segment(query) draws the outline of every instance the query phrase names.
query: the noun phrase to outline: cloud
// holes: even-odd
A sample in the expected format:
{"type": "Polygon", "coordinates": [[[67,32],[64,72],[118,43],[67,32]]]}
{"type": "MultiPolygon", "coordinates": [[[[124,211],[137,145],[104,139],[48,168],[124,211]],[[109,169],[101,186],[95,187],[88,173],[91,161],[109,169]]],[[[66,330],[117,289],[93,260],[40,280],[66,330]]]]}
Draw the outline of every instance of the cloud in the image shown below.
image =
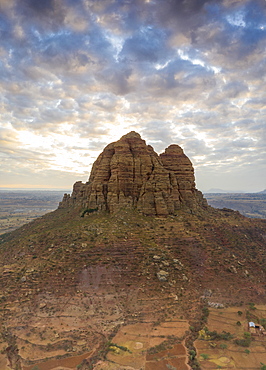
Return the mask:
{"type": "Polygon", "coordinates": [[[156,3],[157,7],[156,15],[161,24],[166,27],[170,25],[175,30],[186,32],[195,32],[200,25],[204,22],[206,15],[206,6],[210,3],[216,3],[211,1],[205,0],[179,0],[181,1],[167,0],[165,1],[161,0],[156,3]]]}
{"type": "Polygon", "coordinates": [[[157,28],[151,26],[147,26],[141,28],[134,33],[130,38],[126,39],[124,43],[123,48],[120,54],[121,57],[125,57],[130,60],[134,62],[146,62],[144,61],[153,62],[157,62],[158,60],[162,60],[162,54],[163,58],[167,58],[168,50],[165,44],[166,34],[161,30],[157,28]]]}
{"type": "Polygon", "coordinates": [[[53,0],[44,0],[40,1],[28,0],[22,0],[16,2],[16,13],[20,15],[22,22],[25,23],[30,19],[33,24],[42,32],[47,32],[47,30],[54,31],[58,30],[62,26],[64,22],[65,16],[65,8],[61,4],[63,3],[53,0]]]}
{"type": "Polygon", "coordinates": [[[43,1],[23,0],[1,0],[0,5],[1,38],[0,55],[0,104],[2,145],[1,149],[7,171],[31,171],[32,175],[51,170],[59,176],[59,167],[63,171],[84,174],[105,145],[131,130],[139,131],[147,142],[159,153],[173,142],[181,145],[192,159],[199,175],[207,169],[233,172],[233,165],[244,170],[251,161],[258,167],[256,183],[265,188],[260,175],[265,155],[265,88],[263,78],[265,74],[266,14],[265,2],[261,0],[228,1],[186,0],[177,1],[169,0],[135,1],[47,0],[43,1]]]}
{"type": "Polygon", "coordinates": [[[114,64],[110,67],[104,68],[102,71],[98,72],[97,77],[98,77],[100,82],[107,87],[108,91],[118,95],[124,95],[130,92],[131,90],[130,77],[132,73],[132,71],[130,67],[129,67],[125,64],[114,64]]]}

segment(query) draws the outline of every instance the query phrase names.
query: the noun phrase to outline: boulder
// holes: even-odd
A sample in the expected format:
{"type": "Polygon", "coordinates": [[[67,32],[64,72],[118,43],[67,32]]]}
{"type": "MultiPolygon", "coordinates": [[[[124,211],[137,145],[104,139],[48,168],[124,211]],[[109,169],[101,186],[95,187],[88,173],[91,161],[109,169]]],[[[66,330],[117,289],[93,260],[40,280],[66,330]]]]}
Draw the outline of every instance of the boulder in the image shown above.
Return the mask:
{"type": "Polygon", "coordinates": [[[157,273],[157,275],[158,279],[163,282],[167,281],[169,274],[167,271],[161,270],[157,273]]]}

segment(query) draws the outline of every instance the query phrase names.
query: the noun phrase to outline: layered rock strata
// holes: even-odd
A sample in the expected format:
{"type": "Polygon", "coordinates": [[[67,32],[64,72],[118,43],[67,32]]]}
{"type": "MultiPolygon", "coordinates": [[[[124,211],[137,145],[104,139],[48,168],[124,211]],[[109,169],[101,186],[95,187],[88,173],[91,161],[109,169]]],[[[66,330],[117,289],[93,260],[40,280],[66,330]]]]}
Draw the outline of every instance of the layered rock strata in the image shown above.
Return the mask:
{"type": "Polygon", "coordinates": [[[78,182],[74,184],[72,196],[65,194],[59,208],[78,206],[88,211],[99,210],[108,211],[112,213],[117,211],[123,207],[133,207],[148,215],[164,215],[173,214],[182,207],[186,207],[191,210],[207,207],[207,203],[201,192],[196,189],[193,167],[189,159],[178,145],[171,145],[159,156],[151,146],[146,144],[137,132],[130,132],[119,140],[106,146],[93,165],[89,179],[87,183],[78,182]]]}

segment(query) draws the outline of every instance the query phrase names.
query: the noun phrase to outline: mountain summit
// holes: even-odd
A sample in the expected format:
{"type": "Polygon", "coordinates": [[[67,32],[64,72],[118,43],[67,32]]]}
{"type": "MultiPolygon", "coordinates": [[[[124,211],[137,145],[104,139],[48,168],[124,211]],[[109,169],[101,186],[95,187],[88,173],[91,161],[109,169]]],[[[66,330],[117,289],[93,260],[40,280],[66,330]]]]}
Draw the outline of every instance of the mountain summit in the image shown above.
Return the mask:
{"type": "Polygon", "coordinates": [[[119,140],[106,146],[93,165],[88,182],[84,184],[80,181],[74,184],[72,196],[65,194],[59,207],[80,206],[88,210],[103,210],[112,213],[124,207],[133,207],[148,215],[164,215],[173,214],[182,207],[194,210],[207,207],[207,203],[202,194],[195,186],[194,170],[191,162],[178,145],[170,145],[163,154],[158,155],[151,146],[146,144],[139,134],[133,131],[123,136],[119,140]]]}

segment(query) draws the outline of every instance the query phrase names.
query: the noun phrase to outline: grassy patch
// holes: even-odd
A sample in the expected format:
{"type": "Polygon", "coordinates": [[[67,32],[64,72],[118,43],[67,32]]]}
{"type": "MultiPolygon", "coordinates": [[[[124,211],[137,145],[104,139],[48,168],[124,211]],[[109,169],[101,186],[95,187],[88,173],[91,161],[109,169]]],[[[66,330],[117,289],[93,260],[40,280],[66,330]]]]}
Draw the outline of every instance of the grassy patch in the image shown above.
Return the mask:
{"type": "Polygon", "coordinates": [[[119,353],[119,350],[126,352],[132,353],[127,347],[116,344],[117,343],[110,342],[108,345],[108,350],[113,352],[115,353],[119,353]]]}
{"type": "Polygon", "coordinates": [[[203,354],[205,353],[199,355],[205,360],[206,360],[210,357],[209,356],[208,354],[203,354]]]}

